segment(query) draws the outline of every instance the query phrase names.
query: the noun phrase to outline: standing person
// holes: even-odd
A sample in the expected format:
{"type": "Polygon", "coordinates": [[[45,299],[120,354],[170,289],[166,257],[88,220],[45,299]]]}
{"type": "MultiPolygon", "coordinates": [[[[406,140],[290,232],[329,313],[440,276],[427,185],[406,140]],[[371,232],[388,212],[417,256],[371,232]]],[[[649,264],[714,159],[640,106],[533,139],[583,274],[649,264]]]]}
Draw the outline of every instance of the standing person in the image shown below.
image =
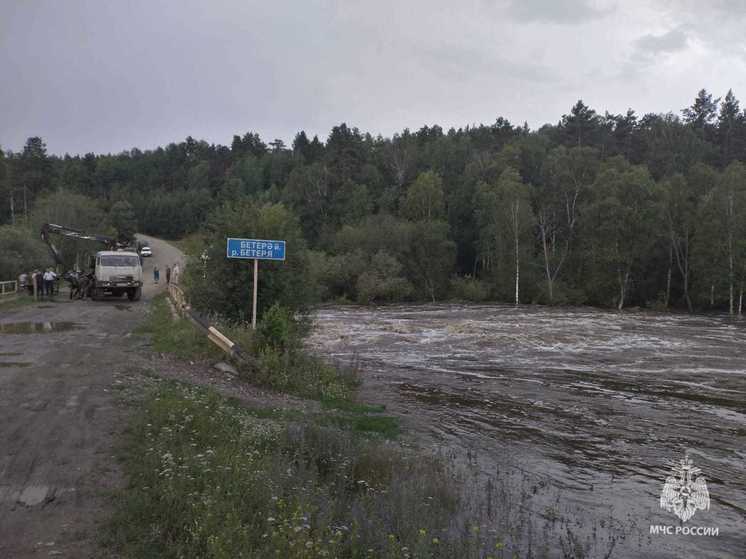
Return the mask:
{"type": "Polygon", "coordinates": [[[80,271],[69,271],[62,275],[63,279],[68,282],[70,288],[69,295],[69,299],[71,300],[78,297],[80,288],[80,271]]]}
{"type": "Polygon", "coordinates": [[[32,279],[31,288],[32,292],[31,294],[37,298],[39,297],[43,288],[43,284],[42,275],[40,271],[37,269],[32,272],[32,279]]]}
{"type": "Polygon", "coordinates": [[[157,265],[154,265],[153,271],[154,283],[157,284],[158,284],[160,275],[160,273],[159,269],[157,265]]]}
{"type": "Polygon", "coordinates": [[[178,263],[177,262],[174,266],[173,271],[173,282],[174,284],[178,284],[179,282],[180,268],[178,263]]]}
{"type": "Polygon", "coordinates": [[[79,299],[85,299],[86,297],[90,297],[92,288],[93,288],[95,275],[95,269],[91,268],[90,272],[82,276],[81,287],[79,291],[79,299]]]}
{"type": "Polygon", "coordinates": [[[52,290],[51,294],[54,295],[58,295],[59,293],[59,277],[56,271],[55,270],[50,268],[51,278],[52,279],[51,284],[52,290]]]}
{"type": "Polygon", "coordinates": [[[26,272],[22,272],[18,277],[17,290],[19,293],[27,290],[28,283],[29,279],[28,280],[28,275],[26,272]]]}
{"type": "Polygon", "coordinates": [[[48,268],[44,273],[42,277],[43,281],[43,294],[50,297],[53,293],[53,285],[54,277],[51,268],[48,268]]]}
{"type": "Polygon", "coordinates": [[[89,284],[89,280],[88,275],[81,272],[79,279],[79,287],[77,291],[77,299],[81,299],[86,298],[89,284]]]}
{"type": "Polygon", "coordinates": [[[171,270],[170,266],[167,265],[166,272],[166,281],[167,285],[169,285],[171,280],[171,270]]]}

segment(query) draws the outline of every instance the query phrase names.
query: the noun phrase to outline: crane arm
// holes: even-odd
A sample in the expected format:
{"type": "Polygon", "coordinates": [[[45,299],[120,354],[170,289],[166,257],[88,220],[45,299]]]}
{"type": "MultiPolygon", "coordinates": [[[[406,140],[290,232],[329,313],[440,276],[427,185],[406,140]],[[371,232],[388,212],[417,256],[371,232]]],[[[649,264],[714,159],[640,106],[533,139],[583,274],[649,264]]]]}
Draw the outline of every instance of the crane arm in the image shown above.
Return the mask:
{"type": "Polygon", "coordinates": [[[55,262],[60,265],[64,265],[60,252],[51,241],[50,234],[54,234],[69,238],[81,240],[86,240],[100,243],[110,250],[114,250],[117,245],[116,240],[112,237],[95,234],[88,234],[82,231],[72,228],[55,224],[46,223],[41,227],[41,238],[46,243],[55,262]]]}

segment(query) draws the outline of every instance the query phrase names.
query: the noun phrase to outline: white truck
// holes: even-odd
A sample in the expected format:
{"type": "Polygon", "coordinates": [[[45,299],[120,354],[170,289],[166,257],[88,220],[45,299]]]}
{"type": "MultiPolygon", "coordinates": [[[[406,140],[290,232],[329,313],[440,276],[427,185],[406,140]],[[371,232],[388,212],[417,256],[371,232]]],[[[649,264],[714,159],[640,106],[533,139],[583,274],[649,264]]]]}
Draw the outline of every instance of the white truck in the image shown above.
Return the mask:
{"type": "MultiPolygon", "coordinates": [[[[107,250],[96,252],[93,265],[92,276],[87,274],[82,295],[89,293],[94,300],[99,300],[108,294],[118,297],[126,294],[130,301],[136,301],[141,298],[143,282],[141,255],[136,251],[128,248],[128,243],[118,241],[112,237],[96,234],[89,234],[73,228],[55,224],[43,224],[41,231],[41,238],[47,245],[56,263],[61,266],[65,265],[60,252],[51,241],[50,235],[55,234],[67,239],[97,242],[104,245],[107,250]]],[[[77,272],[69,277],[75,277],[76,283],[81,276],[81,272],[77,272]]]]}
{"type": "Polygon", "coordinates": [[[96,253],[95,262],[95,277],[92,292],[93,301],[102,299],[107,293],[119,298],[125,293],[130,301],[137,301],[141,298],[143,281],[143,277],[140,256],[136,251],[100,251],[96,253]]]}

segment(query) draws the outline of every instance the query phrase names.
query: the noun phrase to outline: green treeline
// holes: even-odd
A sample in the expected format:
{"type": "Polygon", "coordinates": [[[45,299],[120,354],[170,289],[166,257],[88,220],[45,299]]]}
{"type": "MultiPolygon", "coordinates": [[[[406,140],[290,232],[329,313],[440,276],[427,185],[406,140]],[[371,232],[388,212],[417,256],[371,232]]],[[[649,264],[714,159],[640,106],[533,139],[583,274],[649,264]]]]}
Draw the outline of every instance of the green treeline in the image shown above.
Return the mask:
{"type": "Polygon", "coordinates": [[[404,131],[389,138],[375,137],[343,124],[334,127],[325,142],[300,131],[289,148],[280,139],[267,144],[254,132],[234,137],[231,146],[213,145],[188,137],[186,141],[150,151],[133,150],[114,155],[49,156],[41,138],[30,138],[21,153],[0,152],[0,224],[22,223],[36,202],[56,193],[86,197],[106,212],[127,213],[130,204],[142,232],[175,239],[222,222],[221,234],[235,225],[236,232],[253,232],[252,223],[233,223],[244,206],[269,235],[274,218],[283,222],[281,229],[297,236],[295,248],[303,246],[305,281],[314,280],[317,298],[365,303],[446,298],[617,306],[638,305],[739,311],[746,269],[746,116],[732,92],[718,100],[702,89],[691,106],[676,114],[599,114],[579,100],[559,122],[533,131],[500,118],[493,124],[446,130],[436,126],[404,131]],[[279,218],[286,211],[295,227],[279,218]]]}

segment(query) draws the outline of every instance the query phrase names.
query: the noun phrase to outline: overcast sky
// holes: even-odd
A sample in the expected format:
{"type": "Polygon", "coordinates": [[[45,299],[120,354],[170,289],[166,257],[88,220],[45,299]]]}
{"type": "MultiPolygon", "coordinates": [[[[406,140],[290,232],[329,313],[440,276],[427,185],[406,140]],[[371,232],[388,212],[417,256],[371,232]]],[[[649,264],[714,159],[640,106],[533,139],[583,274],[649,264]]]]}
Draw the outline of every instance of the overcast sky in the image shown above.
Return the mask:
{"type": "Polygon", "coordinates": [[[300,128],[325,139],[331,127],[341,122],[387,136],[403,129],[435,124],[446,127],[493,122],[499,115],[534,129],[547,122],[556,123],[579,97],[598,111],[623,112],[630,106],[639,113],[677,111],[690,104],[700,87],[722,96],[730,88],[746,103],[746,8],[744,0],[459,0],[283,1],[269,0],[77,1],[0,0],[0,147],[18,152],[28,136],[43,136],[51,153],[118,152],[135,146],[145,150],[190,136],[229,145],[233,135],[257,130],[266,142],[278,137],[289,143],[300,128]]]}

